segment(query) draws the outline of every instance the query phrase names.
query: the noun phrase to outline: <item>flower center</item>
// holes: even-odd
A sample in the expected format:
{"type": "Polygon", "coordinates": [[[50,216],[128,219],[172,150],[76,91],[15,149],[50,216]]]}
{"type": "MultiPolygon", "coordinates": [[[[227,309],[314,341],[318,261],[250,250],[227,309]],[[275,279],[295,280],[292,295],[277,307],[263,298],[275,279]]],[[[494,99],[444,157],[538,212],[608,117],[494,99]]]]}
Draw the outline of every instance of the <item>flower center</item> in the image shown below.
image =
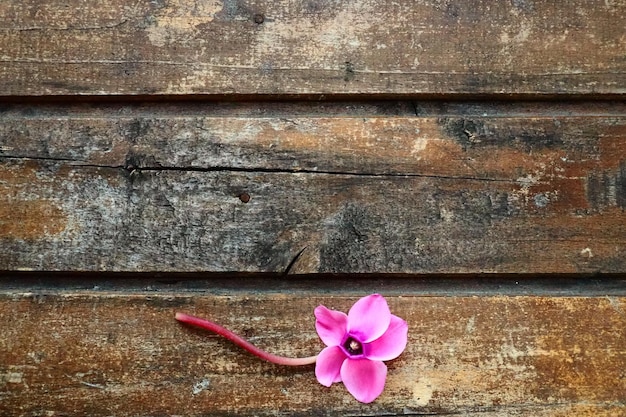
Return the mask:
{"type": "Polygon", "coordinates": [[[359,355],[363,353],[363,348],[360,342],[351,337],[349,337],[344,344],[344,347],[349,354],[352,355],[359,355]]]}

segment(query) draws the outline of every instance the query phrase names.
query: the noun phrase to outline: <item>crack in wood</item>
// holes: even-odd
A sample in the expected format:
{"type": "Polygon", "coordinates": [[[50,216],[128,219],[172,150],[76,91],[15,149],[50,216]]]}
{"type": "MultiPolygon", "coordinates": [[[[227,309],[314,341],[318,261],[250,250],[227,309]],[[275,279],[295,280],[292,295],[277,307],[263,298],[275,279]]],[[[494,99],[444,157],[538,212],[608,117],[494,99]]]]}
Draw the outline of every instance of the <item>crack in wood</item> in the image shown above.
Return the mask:
{"type": "Polygon", "coordinates": [[[356,172],[344,171],[319,170],[303,169],[292,169],[249,167],[218,166],[208,167],[188,167],[146,166],[140,167],[133,164],[121,165],[110,165],[88,164],[67,158],[32,157],[16,156],[0,156],[0,161],[4,160],[35,161],[62,162],[68,162],[72,167],[81,168],[118,169],[123,169],[130,173],[151,172],[165,172],[169,171],[174,172],[231,172],[254,173],[289,174],[331,175],[342,176],[366,177],[381,178],[429,178],[445,180],[462,180],[494,182],[515,184],[517,181],[502,179],[462,176],[431,175],[427,174],[395,173],[356,172]]]}
{"type": "Polygon", "coordinates": [[[81,27],[42,27],[38,26],[26,27],[19,27],[11,29],[18,32],[49,31],[58,31],[62,32],[69,31],[85,31],[100,30],[113,29],[118,28],[124,25],[130,21],[130,19],[124,19],[119,22],[108,25],[85,26],[81,27]]]}
{"type": "Polygon", "coordinates": [[[303,253],[308,247],[309,246],[306,246],[300,250],[294,257],[291,261],[286,268],[284,272],[284,275],[289,275],[290,272],[293,268],[296,263],[303,253]]]}

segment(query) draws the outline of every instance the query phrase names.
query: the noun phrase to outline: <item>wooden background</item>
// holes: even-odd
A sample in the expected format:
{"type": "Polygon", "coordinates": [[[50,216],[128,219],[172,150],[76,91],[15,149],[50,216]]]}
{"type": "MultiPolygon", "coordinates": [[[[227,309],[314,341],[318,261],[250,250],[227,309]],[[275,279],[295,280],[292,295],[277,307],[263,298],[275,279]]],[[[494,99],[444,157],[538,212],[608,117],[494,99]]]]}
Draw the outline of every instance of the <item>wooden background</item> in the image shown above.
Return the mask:
{"type": "Polygon", "coordinates": [[[0,414],[13,416],[120,415],[344,415],[624,416],[626,407],[626,0],[599,1],[323,0],[109,0],[87,3],[77,0],[3,0],[0,9],[0,414]],[[393,312],[410,322],[408,351],[391,363],[387,388],[373,405],[358,404],[340,384],[328,390],[316,383],[312,368],[285,369],[258,361],[225,341],[179,325],[172,318],[176,311],[199,314],[225,324],[275,353],[306,356],[320,351],[312,313],[317,304],[345,310],[360,296],[376,291],[388,297],[393,312]]]}

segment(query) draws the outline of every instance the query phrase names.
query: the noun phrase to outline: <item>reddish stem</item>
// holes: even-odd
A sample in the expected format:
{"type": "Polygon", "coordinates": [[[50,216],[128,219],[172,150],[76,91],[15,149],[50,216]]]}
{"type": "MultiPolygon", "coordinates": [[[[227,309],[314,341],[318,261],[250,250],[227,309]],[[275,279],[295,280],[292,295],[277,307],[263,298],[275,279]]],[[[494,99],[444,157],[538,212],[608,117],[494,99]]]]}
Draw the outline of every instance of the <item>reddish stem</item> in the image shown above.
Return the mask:
{"type": "Polygon", "coordinates": [[[240,336],[225,328],[210,321],[182,313],[176,313],[175,317],[178,321],[208,330],[217,334],[227,339],[256,356],[270,362],[282,365],[294,366],[307,365],[312,364],[316,362],[317,356],[306,357],[302,358],[292,358],[275,355],[262,350],[258,348],[240,336]]]}

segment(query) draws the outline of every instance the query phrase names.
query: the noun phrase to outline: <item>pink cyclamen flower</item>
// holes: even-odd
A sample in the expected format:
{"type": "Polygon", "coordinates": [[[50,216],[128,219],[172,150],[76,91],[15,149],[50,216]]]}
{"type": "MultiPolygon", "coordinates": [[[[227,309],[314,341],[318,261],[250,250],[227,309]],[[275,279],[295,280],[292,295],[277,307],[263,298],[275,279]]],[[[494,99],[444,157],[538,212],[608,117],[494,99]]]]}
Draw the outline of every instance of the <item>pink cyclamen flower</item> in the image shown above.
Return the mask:
{"type": "Polygon", "coordinates": [[[383,391],[388,367],[382,362],[394,359],[403,352],[407,343],[408,326],[405,321],[391,313],[385,298],[378,294],[373,294],[360,299],[352,307],[347,315],[342,312],[329,309],[321,305],[315,309],[316,327],[319,336],[326,346],[317,357],[315,373],[320,384],[329,387],[336,382],[343,382],[349,392],[360,402],[369,403],[375,400],[383,391]]]}
{"type": "Polygon", "coordinates": [[[385,384],[387,368],[383,361],[394,359],[402,353],[407,343],[408,326],[405,321],[390,313],[386,300],[378,293],[357,300],[347,315],[342,312],[332,310],[320,305],[315,310],[317,332],[326,346],[319,355],[299,358],[284,357],[272,354],[256,347],[242,337],[213,322],[183,313],[176,313],[175,320],[211,331],[227,339],[260,358],[276,364],[294,366],[316,364],[315,372],[318,380],[322,385],[330,387],[334,382],[343,382],[350,393],[358,400],[365,403],[373,402],[382,392],[385,384]]]}

